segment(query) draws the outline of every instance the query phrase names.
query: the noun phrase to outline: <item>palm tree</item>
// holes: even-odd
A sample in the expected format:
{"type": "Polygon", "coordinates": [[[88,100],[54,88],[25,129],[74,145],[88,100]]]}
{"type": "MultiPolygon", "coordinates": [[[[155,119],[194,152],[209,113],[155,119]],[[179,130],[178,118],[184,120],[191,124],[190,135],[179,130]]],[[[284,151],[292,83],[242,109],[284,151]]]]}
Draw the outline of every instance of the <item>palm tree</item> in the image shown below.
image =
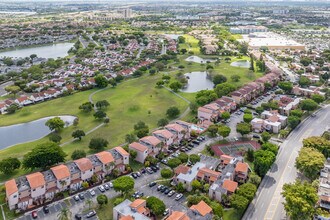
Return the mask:
{"type": "Polygon", "coordinates": [[[60,213],[59,212],[57,216],[59,220],[70,220],[71,218],[71,213],[69,209],[67,208],[62,208],[61,212],[60,213]]]}
{"type": "Polygon", "coordinates": [[[90,199],[87,199],[86,202],[87,207],[88,205],[88,210],[90,210],[93,203],[94,202],[90,199]]]}

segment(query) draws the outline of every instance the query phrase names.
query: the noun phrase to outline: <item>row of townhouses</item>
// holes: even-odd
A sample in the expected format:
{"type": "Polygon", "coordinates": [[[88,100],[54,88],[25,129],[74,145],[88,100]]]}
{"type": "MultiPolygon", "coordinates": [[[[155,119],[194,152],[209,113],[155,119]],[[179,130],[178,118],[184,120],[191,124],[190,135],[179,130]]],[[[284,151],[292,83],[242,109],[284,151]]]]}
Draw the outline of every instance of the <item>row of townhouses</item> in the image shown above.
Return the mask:
{"type": "Polygon", "coordinates": [[[175,145],[179,144],[182,140],[190,138],[190,134],[192,129],[192,124],[182,121],[178,120],[173,123],[166,125],[163,129],[154,131],[151,136],[146,136],[140,139],[136,142],[129,144],[129,150],[137,152],[137,156],[136,156],[135,160],[143,164],[145,160],[149,155],[154,157],[161,152],[166,152],[171,145],[175,145]]]}
{"type": "Polygon", "coordinates": [[[115,147],[115,148],[105,151],[63,164],[58,165],[53,167],[48,170],[34,173],[19,177],[19,178],[10,180],[5,183],[6,193],[6,198],[10,210],[18,209],[25,210],[33,207],[53,200],[56,194],[63,191],[67,191],[74,192],[82,188],[82,182],[90,182],[92,177],[96,176],[98,181],[101,182],[105,176],[110,174],[115,169],[122,173],[125,169],[126,165],[129,164],[129,154],[121,147],[115,147]]]}

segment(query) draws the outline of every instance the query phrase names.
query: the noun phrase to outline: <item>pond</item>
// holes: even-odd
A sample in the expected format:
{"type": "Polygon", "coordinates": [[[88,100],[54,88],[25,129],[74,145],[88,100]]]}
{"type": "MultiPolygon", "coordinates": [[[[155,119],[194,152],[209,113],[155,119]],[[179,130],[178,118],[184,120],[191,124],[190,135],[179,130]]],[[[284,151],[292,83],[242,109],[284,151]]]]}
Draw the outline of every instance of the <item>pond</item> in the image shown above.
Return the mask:
{"type": "Polygon", "coordinates": [[[196,56],[191,56],[187,58],[184,60],[188,62],[203,63],[207,63],[208,61],[210,62],[214,62],[217,60],[215,59],[204,59],[200,57],[196,56]]]}
{"type": "Polygon", "coordinates": [[[213,89],[214,85],[210,78],[208,76],[206,72],[190,72],[192,73],[187,73],[184,75],[188,78],[188,82],[186,86],[182,91],[188,93],[192,93],[197,92],[203,90],[213,89]]]}
{"type": "Polygon", "coordinates": [[[23,58],[28,57],[32,54],[36,54],[38,57],[43,58],[53,58],[55,59],[59,57],[63,57],[67,56],[70,49],[70,48],[75,44],[66,42],[67,43],[60,43],[49,45],[24,48],[17,48],[13,50],[8,51],[0,52],[0,57],[21,57],[23,58]]]}
{"type": "Polygon", "coordinates": [[[237,67],[249,68],[250,66],[250,62],[246,60],[239,60],[234,62],[233,62],[229,65],[237,67]]]}
{"type": "Polygon", "coordinates": [[[166,34],[164,35],[174,40],[176,40],[181,36],[183,35],[175,34],[166,34]]]}
{"type": "MultiPolygon", "coordinates": [[[[43,118],[33,121],[25,123],[12,125],[8,126],[0,127],[0,149],[2,149],[18,144],[33,141],[41,138],[47,135],[51,132],[47,126],[45,125],[46,121],[56,116],[50,116],[52,117],[47,117],[43,118]]],[[[57,116],[59,117],[65,122],[66,126],[68,126],[72,124],[75,118],[74,116],[57,116]]]]}

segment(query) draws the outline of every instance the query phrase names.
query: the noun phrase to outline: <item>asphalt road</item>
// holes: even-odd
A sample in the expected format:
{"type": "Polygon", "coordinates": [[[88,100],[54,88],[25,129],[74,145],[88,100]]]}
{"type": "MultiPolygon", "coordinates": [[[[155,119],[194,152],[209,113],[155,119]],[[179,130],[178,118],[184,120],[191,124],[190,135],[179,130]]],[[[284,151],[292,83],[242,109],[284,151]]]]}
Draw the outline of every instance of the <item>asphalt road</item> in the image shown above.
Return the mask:
{"type": "Polygon", "coordinates": [[[5,87],[8,86],[12,85],[15,83],[12,81],[7,82],[2,84],[0,84],[0,96],[6,95],[8,93],[5,91],[5,87]]]}
{"type": "Polygon", "coordinates": [[[275,219],[273,220],[287,219],[282,202],[285,201],[281,195],[283,184],[288,183],[293,183],[298,176],[298,173],[295,167],[295,160],[298,155],[298,153],[302,146],[303,139],[312,136],[319,136],[326,130],[330,128],[330,104],[317,112],[315,117],[309,117],[296,128],[283,143],[280,148],[277,158],[271,169],[263,179],[259,187],[255,198],[248,208],[242,220],[260,220],[264,219],[266,220],[275,219]]]}

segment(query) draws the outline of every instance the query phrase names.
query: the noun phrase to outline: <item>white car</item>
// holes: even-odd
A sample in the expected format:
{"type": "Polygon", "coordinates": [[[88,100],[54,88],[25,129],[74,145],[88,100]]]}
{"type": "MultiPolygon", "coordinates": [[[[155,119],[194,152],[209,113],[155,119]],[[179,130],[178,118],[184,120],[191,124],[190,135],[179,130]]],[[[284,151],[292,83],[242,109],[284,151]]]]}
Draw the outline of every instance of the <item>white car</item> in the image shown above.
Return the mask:
{"type": "Polygon", "coordinates": [[[93,190],[88,191],[90,192],[91,196],[95,196],[95,191],[93,190]]]}
{"type": "Polygon", "coordinates": [[[111,187],[109,188],[113,188],[113,184],[114,183],[110,182],[107,184],[111,187]]]}
{"type": "Polygon", "coordinates": [[[101,192],[105,192],[105,190],[103,186],[99,186],[98,188],[101,192]]]}
{"type": "Polygon", "coordinates": [[[177,201],[180,200],[183,196],[183,194],[181,193],[179,194],[175,197],[176,202],[177,201]]]}

